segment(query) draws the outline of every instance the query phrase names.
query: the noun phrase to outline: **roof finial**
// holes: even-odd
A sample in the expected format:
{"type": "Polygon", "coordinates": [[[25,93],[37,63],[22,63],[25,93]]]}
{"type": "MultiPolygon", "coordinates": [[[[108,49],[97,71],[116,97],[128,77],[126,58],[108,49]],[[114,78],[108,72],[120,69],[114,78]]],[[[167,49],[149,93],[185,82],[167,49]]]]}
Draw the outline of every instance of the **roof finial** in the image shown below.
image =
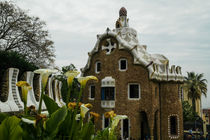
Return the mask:
{"type": "Polygon", "coordinates": [[[119,16],[121,17],[122,16],[127,16],[127,11],[125,7],[122,7],[119,12],[119,16]]]}

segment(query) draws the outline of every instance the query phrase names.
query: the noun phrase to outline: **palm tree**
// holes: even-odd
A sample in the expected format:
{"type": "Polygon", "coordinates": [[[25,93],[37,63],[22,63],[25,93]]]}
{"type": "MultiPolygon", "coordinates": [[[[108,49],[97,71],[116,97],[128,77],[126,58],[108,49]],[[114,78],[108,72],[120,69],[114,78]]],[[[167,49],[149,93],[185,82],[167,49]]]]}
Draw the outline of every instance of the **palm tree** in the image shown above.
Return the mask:
{"type": "Polygon", "coordinates": [[[186,90],[188,94],[188,99],[190,98],[192,101],[192,107],[195,112],[196,110],[196,105],[195,101],[198,99],[201,99],[201,95],[207,96],[207,80],[202,77],[204,77],[203,73],[201,74],[195,74],[195,72],[187,72],[187,77],[185,77],[185,80],[184,87],[186,90]]]}

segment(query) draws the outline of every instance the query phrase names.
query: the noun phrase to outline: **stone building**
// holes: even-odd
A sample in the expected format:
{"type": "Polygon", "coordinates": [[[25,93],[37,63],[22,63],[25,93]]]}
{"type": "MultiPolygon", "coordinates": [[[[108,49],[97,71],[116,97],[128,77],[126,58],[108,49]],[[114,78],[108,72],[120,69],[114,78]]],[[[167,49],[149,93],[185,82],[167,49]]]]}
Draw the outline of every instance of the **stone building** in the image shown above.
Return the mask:
{"type": "Polygon", "coordinates": [[[96,124],[96,129],[102,129],[108,126],[109,122],[109,119],[105,118],[103,114],[108,111],[113,110],[118,114],[123,115],[127,115],[129,119],[122,120],[119,126],[119,138],[124,139],[133,139],[137,140],[149,137],[156,140],[168,140],[170,139],[183,140],[183,126],[182,107],[179,92],[180,86],[184,80],[181,71],[181,67],[173,65],[169,68],[169,61],[165,56],[158,54],[149,54],[147,51],[147,46],[139,43],[136,30],[130,27],[126,9],[122,7],[119,12],[119,17],[116,23],[116,28],[111,31],[108,27],[104,34],[97,35],[97,41],[92,51],[88,53],[89,56],[88,61],[85,67],[81,69],[83,76],[94,75],[99,79],[99,83],[93,83],[89,82],[85,89],[85,93],[83,97],[83,101],[93,104],[93,111],[101,114],[101,119],[96,124]]]}
{"type": "Polygon", "coordinates": [[[204,135],[207,135],[209,133],[210,135],[210,108],[206,108],[201,111],[203,111],[203,115],[202,120],[203,118],[204,123],[203,127],[204,135]]]}

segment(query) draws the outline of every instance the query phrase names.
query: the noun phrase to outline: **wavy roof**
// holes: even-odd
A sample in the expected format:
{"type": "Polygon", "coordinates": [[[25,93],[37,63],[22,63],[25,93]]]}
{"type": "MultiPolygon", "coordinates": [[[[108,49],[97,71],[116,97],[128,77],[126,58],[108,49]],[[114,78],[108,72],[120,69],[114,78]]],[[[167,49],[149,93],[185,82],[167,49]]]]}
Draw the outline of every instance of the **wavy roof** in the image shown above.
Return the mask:
{"type": "Polygon", "coordinates": [[[97,35],[97,41],[92,51],[88,53],[89,56],[88,61],[85,67],[81,69],[82,73],[83,73],[88,69],[90,68],[90,64],[93,54],[97,53],[99,50],[99,44],[101,40],[108,36],[113,37],[117,40],[119,45],[119,49],[125,50],[130,52],[133,56],[134,60],[133,61],[134,64],[140,64],[144,66],[148,69],[149,73],[149,77],[150,79],[154,79],[160,81],[183,81],[183,75],[182,77],[181,67],[179,66],[171,65],[173,66],[169,67],[169,61],[164,55],[160,54],[149,54],[146,50],[146,45],[140,45],[137,37],[137,33],[135,29],[129,27],[128,22],[127,16],[120,16],[116,23],[116,29],[112,30],[111,31],[108,27],[104,34],[97,35]]]}

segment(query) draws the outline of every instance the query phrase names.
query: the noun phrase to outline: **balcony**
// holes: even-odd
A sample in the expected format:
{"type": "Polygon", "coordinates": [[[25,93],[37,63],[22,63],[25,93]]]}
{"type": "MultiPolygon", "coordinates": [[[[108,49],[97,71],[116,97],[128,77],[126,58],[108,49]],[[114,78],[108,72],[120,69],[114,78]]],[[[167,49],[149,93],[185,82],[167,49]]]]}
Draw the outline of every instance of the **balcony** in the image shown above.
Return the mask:
{"type": "Polygon", "coordinates": [[[102,100],[101,103],[101,107],[104,108],[115,108],[115,101],[113,100],[109,101],[111,100],[102,100]]]}

